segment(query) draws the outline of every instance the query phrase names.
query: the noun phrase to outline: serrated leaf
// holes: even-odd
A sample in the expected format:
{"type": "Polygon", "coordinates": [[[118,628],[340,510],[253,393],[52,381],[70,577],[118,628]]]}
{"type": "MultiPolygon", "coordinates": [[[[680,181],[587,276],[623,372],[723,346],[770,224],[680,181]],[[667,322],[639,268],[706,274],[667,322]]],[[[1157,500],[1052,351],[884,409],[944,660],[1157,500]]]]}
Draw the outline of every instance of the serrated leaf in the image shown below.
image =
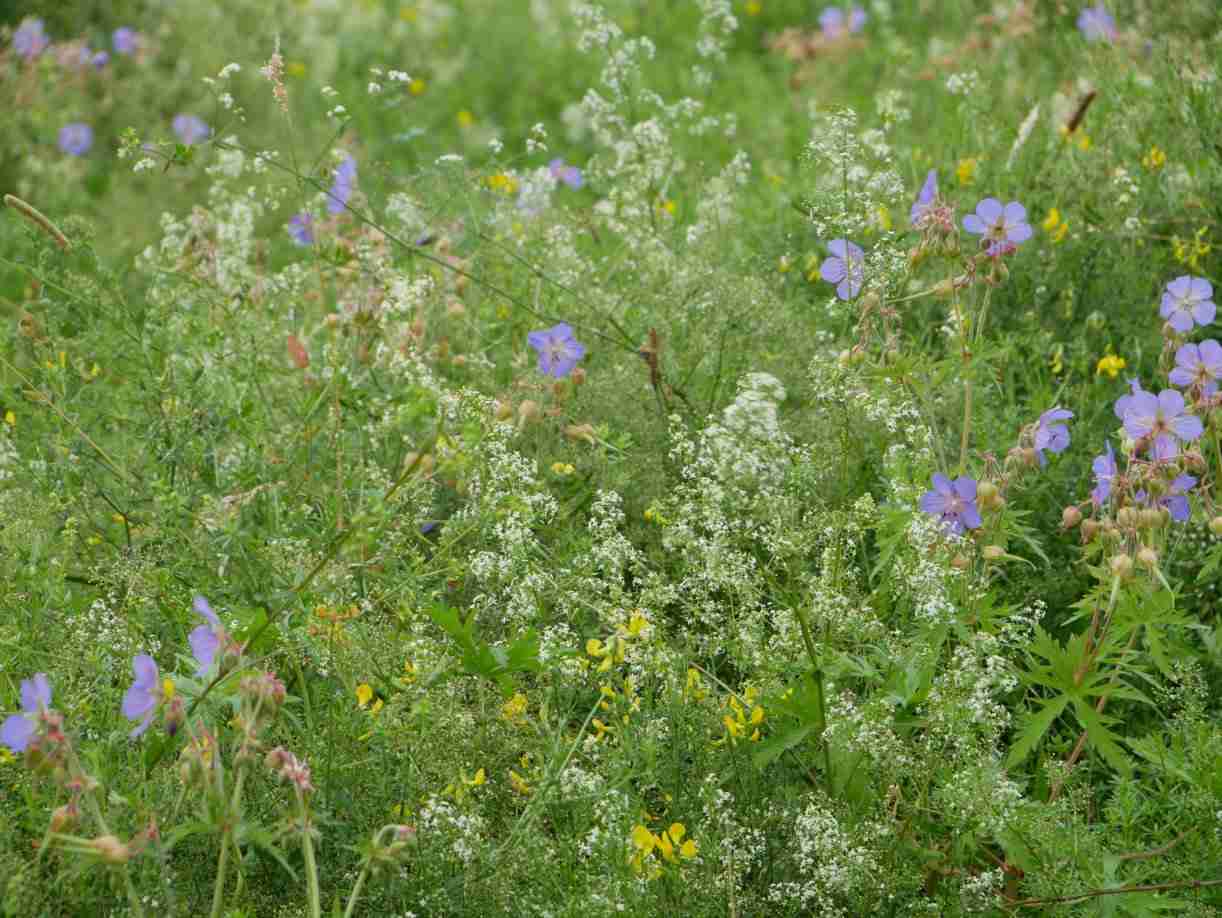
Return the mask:
{"type": "Polygon", "coordinates": [[[1006,761],[1007,767],[1012,767],[1022,762],[1036,747],[1071,700],[1069,695],[1059,695],[1047,703],[1037,712],[1024,718],[1025,723],[1010,751],[1006,761]]]}
{"type": "Polygon", "coordinates": [[[1114,768],[1127,777],[1132,771],[1132,764],[1129,757],[1118,743],[1119,736],[1107,728],[1107,718],[1098,712],[1088,703],[1076,698],[1074,700],[1074,711],[1085,730],[1089,744],[1114,768]]]}

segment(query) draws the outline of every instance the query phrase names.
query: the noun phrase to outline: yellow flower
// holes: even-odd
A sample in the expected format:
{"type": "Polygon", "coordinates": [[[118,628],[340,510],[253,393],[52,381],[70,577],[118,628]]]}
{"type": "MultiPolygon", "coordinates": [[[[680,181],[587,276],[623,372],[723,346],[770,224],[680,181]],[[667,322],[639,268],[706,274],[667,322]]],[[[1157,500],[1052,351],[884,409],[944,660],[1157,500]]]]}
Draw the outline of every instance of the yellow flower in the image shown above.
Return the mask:
{"type": "Polygon", "coordinates": [[[410,93],[414,96],[420,96],[426,91],[426,85],[425,81],[419,78],[413,78],[409,84],[408,88],[410,93]]]}
{"type": "Polygon", "coordinates": [[[1088,134],[1080,127],[1071,132],[1063,124],[1059,129],[1059,133],[1065,142],[1077,146],[1083,153],[1091,148],[1091,140],[1088,134]]]}
{"type": "Polygon", "coordinates": [[[607,651],[600,640],[596,638],[589,638],[586,643],[586,651],[589,656],[596,657],[602,657],[607,655],[607,651]]]}
{"type": "Polygon", "coordinates": [[[164,679],[163,678],[162,689],[164,699],[168,702],[174,698],[176,688],[173,680],[168,677],[164,679]]]}
{"type": "Polygon", "coordinates": [[[16,414],[10,409],[4,413],[4,421],[9,427],[15,426],[16,420],[16,414]]]}
{"type": "Polygon", "coordinates": [[[1057,208],[1053,207],[1049,212],[1042,224],[1042,228],[1050,235],[1051,240],[1054,244],[1062,241],[1066,236],[1068,229],[1068,223],[1062,219],[1057,208]]]}
{"type": "Polygon", "coordinates": [[[1116,378],[1120,370],[1126,368],[1126,362],[1124,358],[1111,354],[1107,354],[1098,361],[1096,369],[1096,375],[1101,375],[1106,372],[1110,378],[1116,378]]]}
{"type": "Polygon", "coordinates": [[[670,199],[664,199],[659,201],[658,208],[660,213],[663,213],[668,216],[674,216],[676,212],[677,206],[675,201],[670,199]]]}
{"type": "Polygon", "coordinates": [[[551,471],[558,476],[568,476],[574,474],[575,470],[574,466],[570,464],[558,461],[552,464],[551,471]]]}
{"type": "Polygon", "coordinates": [[[474,115],[468,110],[464,109],[457,112],[456,119],[458,126],[463,129],[471,128],[475,121],[474,115]]]}
{"type": "Polygon", "coordinates": [[[518,191],[518,180],[513,176],[506,173],[498,173],[487,177],[486,182],[491,189],[511,197],[518,191]]]}
{"type": "Polygon", "coordinates": [[[374,693],[372,687],[366,683],[362,683],[356,687],[356,695],[359,707],[364,708],[370,701],[373,697],[374,693]]]}
{"type": "Polygon", "coordinates": [[[1177,236],[1172,237],[1173,254],[1177,261],[1186,265],[1195,270],[1199,270],[1201,257],[1208,254],[1212,251],[1212,244],[1205,239],[1209,227],[1202,226],[1194,235],[1192,240],[1184,240],[1177,236]]]}
{"type": "Polygon", "coordinates": [[[1166,153],[1156,145],[1153,145],[1150,150],[1142,159],[1142,165],[1150,171],[1156,171],[1162,168],[1166,162],[1166,153]]]}
{"type": "Polygon", "coordinates": [[[521,796],[528,796],[533,792],[527,781],[514,770],[509,770],[509,782],[512,790],[521,796]]]}
{"type": "Polygon", "coordinates": [[[637,610],[630,617],[626,631],[627,636],[634,638],[640,636],[649,624],[649,621],[641,611],[637,610]]]}
{"type": "Polygon", "coordinates": [[[877,219],[877,225],[884,231],[890,231],[893,226],[891,215],[889,210],[886,206],[880,205],[877,209],[876,215],[877,219]]]}
{"type": "Polygon", "coordinates": [[[466,782],[469,786],[475,787],[484,785],[486,781],[486,776],[485,769],[481,766],[470,780],[466,782]]]}
{"type": "Polygon", "coordinates": [[[783,274],[788,273],[792,267],[792,259],[787,255],[782,255],[778,261],[778,271],[783,274]]]}
{"type": "Polygon", "coordinates": [[[960,185],[965,186],[972,184],[974,181],[979,161],[978,158],[965,158],[960,160],[956,169],[956,176],[960,185]]]}
{"type": "Polygon", "coordinates": [[[639,851],[647,855],[652,852],[655,846],[656,838],[644,825],[637,824],[632,830],[631,835],[631,840],[634,847],[639,851]]]}
{"type": "Polygon", "coordinates": [[[528,699],[523,693],[517,692],[502,705],[501,713],[503,718],[511,723],[518,725],[525,723],[528,706],[528,699]]]}
{"type": "Polygon", "coordinates": [[[758,16],[762,11],[762,3],[757,0],[747,0],[744,9],[748,16],[758,16]]]}

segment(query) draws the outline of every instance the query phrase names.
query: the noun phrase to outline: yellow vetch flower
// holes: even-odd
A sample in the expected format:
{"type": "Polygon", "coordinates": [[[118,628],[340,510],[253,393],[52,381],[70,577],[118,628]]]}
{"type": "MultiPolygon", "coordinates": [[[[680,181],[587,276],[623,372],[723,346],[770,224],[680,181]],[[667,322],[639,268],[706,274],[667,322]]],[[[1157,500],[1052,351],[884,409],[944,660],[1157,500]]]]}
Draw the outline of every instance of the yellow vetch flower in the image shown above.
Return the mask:
{"type": "Polygon", "coordinates": [[[517,192],[519,186],[516,178],[506,173],[497,173],[486,178],[486,183],[491,189],[507,196],[511,196],[517,192]]]}
{"type": "Polygon", "coordinates": [[[15,426],[16,420],[16,415],[11,409],[5,411],[4,420],[9,427],[15,426]]]}
{"type": "Polygon", "coordinates": [[[674,216],[676,212],[677,206],[675,201],[670,199],[660,200],[658,206],[659,212],[663,213],[669,216],[674,216]]]}
{"type": "Polygon", "coordinates": [[[522,796],[528,796],[533,792],[528,782],[514,770],[510,770],[508,774],[511,788],[514,792],[522,796]]]}
{"type": "Polygon", "coordinates": [[[525,723],[528,706],[528,698],[519,691],[503,704],[501,709],[502,717],[511,723],[518,725],[525,723]]]}
{"type": "Polygon", "coordinates": [[[1062,241],[1066,235],[1068,230],[1068,223],[1062,220],[1058,209],[1054,207],[1049,212],[1042,224],[1042,228],[1050,235],[1051,240],[1054,244],[1062,241]]]}
{"type": "Polygon", "coordinates": [[[974,181],[979,161],[979,159],[974,157],[961,159],[958,164],[956,170],[956,176],[960,185],[965,186],[972,184],[974,181]]]}
{"type": "Polygon", "coordinates": [[[486,775],[485,770],[482,766],[476,772],[470,781],[467,782],[469,786],[475,787],[484,785],[486,781],[486,775]]]}
{"type": "Polygon", "coordinates": [[[1059,133],[1065,142],[1074,144],[1082,151],[1087,151],[1091,146],[1091,140],[1088,134],[1080,127],[1071,132],[1066,125],[1061,125],[1058,130],[1059,133]]]}
{"type": "Polygon", "coordinates": [[[1126,367],[1126,362],[1124,358],[1111,354],[1107,354],[1098,361],[1096,369],[1096,375],[1101,375],[1106,372],[1110,378],[1116,378],[1119,372],[1126,367]]]}
{"type": "Polygon", "coordinates": [[[176,689],[175,684],[172,679],[167,677],[168,678],[163,679],[162,687],[163,697],[167,702],[173,699],[175,694],[176,689]]]}
{"type": "Polygon", "coordinates": [[[1167,158],[1165,152],[1156,145],[1153,145],[1148,152],[1142,159],[1142,165],[1150,171],[1156,171],[1164,166],[1167,158]]]}
{"type": "Polygon", "coordinates": [[[551,471],[555,474],[561,476],[568,476],[575,473],[574,465],[558,461],[551,464],[551,471]]]}
{"type": "Polygon", "coordinates": [[[373,697],[374,693],[372,687],[366,683],[362,683],[356,687],[356,695],[359,707],[364,708],[370,701],[373,697]]]}
{"type": "Polygon", "coordinates": [[[632,844],[641,852],[648,854],[652,851],[655,845],[655,836],[643,825],[639,824],[632,829],[631,836],[632,844]]]}

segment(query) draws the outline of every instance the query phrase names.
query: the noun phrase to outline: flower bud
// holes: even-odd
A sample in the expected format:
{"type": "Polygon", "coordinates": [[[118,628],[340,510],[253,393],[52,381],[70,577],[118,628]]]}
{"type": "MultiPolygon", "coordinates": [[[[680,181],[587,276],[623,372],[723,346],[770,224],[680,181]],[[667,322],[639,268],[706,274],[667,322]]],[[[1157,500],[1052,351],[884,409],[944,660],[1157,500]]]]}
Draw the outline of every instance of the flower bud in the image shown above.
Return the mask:
{"type": "Polygon", "coordinates": [[[1209,527],[1214,536],[1222,537],[1222,515],[1213,517],[1210,521],[1209,527]]]}
{"type": "Polygon", "coordinates": [[[459,300],[453,299],[447,304],[446,313],[448,317],[456,319],[463,318],[467,312],[466,306],[459,300]]]}
{"type": "Polygon", "coordinates": [[[986,560],[995,561],[1002,559],[1005,555],[1005,550],[1001,545],[992,544],[984,547],[982,551],[982,555],[986,560]]]}
{"type": "Polygon", "coordinates": [[[114,865],[123,865],[131,858],[131,850],[114,835],[104,835],[92,840],[90,844],[97,855],[106,863],[114,865]]]}
{"type": "Polygon", "coordinates": [[[552,383],[552,393],[554,398],[558,400],[563,399],[566,393],[566,385],[564,381],[557,379],[552,383]]]}
{"type": "Polygon", "coordinates": [[[1138,521],[1138,516],[1136,511],[1130,507],[1123,507],[1116,513],[1116,520],[1119,525],[1126,529],[1130,529],[1135,528],[1138,521]]]}
{"type": "Polygon", "coordinates": [[[1134,565],[1132,556],[1122,553],[1113,557],[1109,563],[1110,570],[1114,576],[1123,579],[1127,579],[1132,573],[1134,565]]]}
{"type": "Polygon", "coordinates": [[[582,440],[592,445],[596,445],[596,440],[593,426],[589,423],[578,425],[569,425],[565,427],[564,432],[565,436],[573,440],[582,440]]]}
{"type": "Polygon", "coordinates": [[[959,570],[966,570],[970,565],[970,560],[966,555],[960,554],[956,554],[951,560],[951,566],[959,570]]]}
{"type": "Polygon", "coordinates": [[[585,383],[587,374],[583,367],[577,367],[570,373],[569,378],[574,386],[577,387],[585,383]]]}
{"type": "Polygon", "coordinates": [[[980,481],[977,487],[977,495],[978,503],[982,506],[989,505],[998,496],[999,492],[997,485],[994,481],[987,479],[980,481]]]}
{"type": "Polygon", "coordinates": [[[465,366],[467,359],[465,355],[456,355],[451,358],[451,365],[457,368],[460,368],[465,366]]]}
{"type": "Polygon", "coordinates": [[[873,312],[877,310],[881,304],[880,296],[872,292],[867,294],[860,300],[859,305],[860,310],[863,314],[873,312]]]}
{"type": "Polygon", "coordinates": [[[1139,526],[1143,528],[1155,528],[1161,526],[1164,521],[1162,508],[1144,508],[1139,513],[1139,526]]]}
{"type": "Polygon", "coordinates": [[[523,425],[537,419],[540,414],[540,407],[538,403],[532,400],[525,400],[519,405],[518,412],[518,416],[519,424],[523,425]]]}
{"type": "Polygon", "coordinates": [[[495,403],[494,416],[499,421],[506,421],[511,419],[514,415],[514,408],[511,402],[504,400],[499,400],[495,403]]]}
{"type": "Polygon", "coordinates": [[[1157,567],[1159,558],[1158,553],[1152,548],[1148,546],[1143,546],[1137,553],[1137,560],[1139,564],[1147,569],[1152,570],[1157,567]]]}
{"type": "Polygon", "coordinates": [[[50,820],[50,831],[58,833],[62,833],[76,824],[79,812],[75,805],[70,803],[62,805],[53,811],[50,820]]]}
{"type": "Polygon", "coordinates": [[[1071,505],[1064,508],[1062,515],[1062,524],[1063,528],[1068,529],[1076,527],[1082,520],[1082,514],[1080,510],[1077,506],[1071,505]]]}
{"type": "Polygon", "coordinates": [[[1088,543],[1094,539],[1100,528],[1100,524],[1094,519],[1088,518],[1082,522],[1081,529],[1082,539],[1084,543],[1088,543]]]}

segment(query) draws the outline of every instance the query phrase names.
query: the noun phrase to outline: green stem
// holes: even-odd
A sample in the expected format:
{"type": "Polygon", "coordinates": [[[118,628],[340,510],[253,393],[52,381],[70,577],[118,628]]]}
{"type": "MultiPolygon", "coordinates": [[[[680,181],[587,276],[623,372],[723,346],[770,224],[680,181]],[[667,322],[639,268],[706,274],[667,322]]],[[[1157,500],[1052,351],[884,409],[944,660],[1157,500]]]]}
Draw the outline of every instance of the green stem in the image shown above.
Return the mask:
{"type": "Polygon", "coordinates": [[[298,807],[302,822],[302,838],[303,852],[306,868],[306,875],[309,904],[309,913],[312,918],[321,918],[321,902],[317,867],[307,805],[302,791],[298,788],[296,792],[298,807]]]}
{"type": "Polygon", "coordinates": [[[246,772],[244,765],[239,767],[232,798],[223,815],[224,825],[220,851],[218,857],[217,870],[210,918],[220,918],[223,901],[224,888],[230,844],[233,831],[233,819],[238,809],[246,772]]]}
{"type": "MultiPolygon", "coordinates": [[[[371,870],[373,862],[373,855],[366,857],[360,873],[353,887],[342,918],[352,918],[358,900],[364,884],[371,870]]],[[[388,831],[393,831],[395,827],[391,826],[384,826],[376,835],[373,842],[373,850],[376,851],[381,844],[383,838],[388,831]]]]}

